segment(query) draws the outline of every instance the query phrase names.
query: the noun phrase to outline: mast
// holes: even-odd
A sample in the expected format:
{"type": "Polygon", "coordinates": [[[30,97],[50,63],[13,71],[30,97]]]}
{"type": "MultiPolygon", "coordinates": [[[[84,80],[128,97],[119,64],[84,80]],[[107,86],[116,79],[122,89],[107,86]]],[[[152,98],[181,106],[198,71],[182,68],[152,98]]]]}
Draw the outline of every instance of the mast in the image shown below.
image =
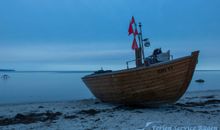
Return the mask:
{"type": "MultiPolygon", "coordinates": [[[[141,41],[140,43],[141,39],[140,41],[140,35],[139,34],[141,33],[138,33],[139,46],[141,49],[141,41]]],[[[137,29],[137,25],[135,21],[134,23],[135,27],[134,25],[136,31],[137,29]]]]}
{"type": "Polygon", "coordinates": [[[139,32],[140,31],[138,36],[139,38],[139,46],[140,44],[142,54],[143,62],[144,63],[145,54],[144,53],[143,41],[142,32],[142,25],[140,21],[139,23],[139,30],[140,28],[139,32]]]}
{"type": "Polygon", "coordinates": [[[138,36],[139,43],[139,47],[135,49],[135,55],[136,67],[138,67],[142,66],[142,62],[143,64],[142,59],[142,49],[140,40],[140,36],[139,33],[137,34],[135,34],[137,29],[137,25],[135,21],[134,22],[134,28],[135,32],[133,34],[134,38],[136,35],[138,36]]]}
{"type": "MultiPolygon", "coordinates": [[[[135,60],[133,61],[136,61],[136,67],[140,67],[144,65],[146,65],[145,62],[144,46],[145,44],[145,47],[149,47],[150,45],[150,41],[149,43],[148,38],[144,39],[143,40],[142,33],[142,25],[140,22],[138,26],[139,26],[139,31],[138,33],[137,24],[135,22],[134,18],[132,15],[132,19],[131,19],[128,31],[128,35],[133,34],[134,38],[132,46],[132,49],[135,50],[135,60]],[[136,38],[135,39],[136,35],[138,36],[139,44],[140,45],[137,45],[136,38]],[[132,25],[134,24],[134,31],[132,25]]],[[[127,65],[128,67],[128,63],[127,61],[127,65]]]]}

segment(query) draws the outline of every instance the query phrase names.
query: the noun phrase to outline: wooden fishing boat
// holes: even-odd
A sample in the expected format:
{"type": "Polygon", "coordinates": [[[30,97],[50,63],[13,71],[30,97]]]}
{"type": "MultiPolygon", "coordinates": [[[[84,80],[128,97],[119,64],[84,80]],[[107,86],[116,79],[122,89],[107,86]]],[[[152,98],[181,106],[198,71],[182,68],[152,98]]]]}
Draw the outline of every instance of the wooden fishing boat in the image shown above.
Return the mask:
{"type": "Polygon", "coordinates": [[[154,64],[147,64],[144,60],[144,63],[141,63],[139,52],[141,52],[141,46],[136,49],[136,67],[117,71],[104,71],[102,70],[95,73],[83,77],[82,79],[86,85],[95,96],[102,101],[112,103],[132,104],[132,105],[136,104],[153,105],[153,104],[157,105],[171,103],[175,102],[184,94],[188,87],[191,81],[198,59],[199,51],[195,51],[191,53],[191,55],[175,59],[171,59],[166,61],[153,63],[154,64]]]}

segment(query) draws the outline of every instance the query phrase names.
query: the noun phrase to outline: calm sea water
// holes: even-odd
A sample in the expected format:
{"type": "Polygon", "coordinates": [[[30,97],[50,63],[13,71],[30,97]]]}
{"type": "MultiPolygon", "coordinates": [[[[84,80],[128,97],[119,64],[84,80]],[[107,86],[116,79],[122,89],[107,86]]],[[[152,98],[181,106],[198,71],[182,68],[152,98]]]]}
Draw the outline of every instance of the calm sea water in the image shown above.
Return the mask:
{"type": "MultiPolygon", "coordinates": [[[[90,73],[88,72],[0,72],[0,76],[6,74],[10,76],[7,80],[0,78],[0,104],[14,103],[35,102],[56,101],[75,100],[88,98],[92,98],[94,97],[87,88],[80,78],[90,73]]],[[[193,79],[187,91],[210,90],[220,89],[220,71],[196,71],[194,75],[193,79]],[[205,80],[205,83],[196,83],[195,80],[200,78],[205,80]]]]}

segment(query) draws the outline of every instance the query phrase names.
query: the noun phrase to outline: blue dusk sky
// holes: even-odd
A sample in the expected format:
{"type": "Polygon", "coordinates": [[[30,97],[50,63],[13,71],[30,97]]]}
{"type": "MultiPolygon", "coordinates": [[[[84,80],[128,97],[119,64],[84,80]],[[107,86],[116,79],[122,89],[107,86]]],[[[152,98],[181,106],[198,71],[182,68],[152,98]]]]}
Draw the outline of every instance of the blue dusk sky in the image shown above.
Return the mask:
{"type": "Polygon", "coordinates": [[[194,50],[201,50],[197,69],[220,69],[220,0],[0,0],[0,68],[22,70],[96,70],[101,68],[114,70],[126,68],[125,61],[134,59],[134,52],[131,48],[132,40],[132,36],[128,37],[128,27],[131,16],[135,17],[136,22],[142,22],[143,26],[143,37],[149,37],[151,42],[151,47],[145,50],[146,55],[150,55],[154,48],[161,47],[164,51],[171,50],[172,55],[176,58],[190,54],[194,50]]]}

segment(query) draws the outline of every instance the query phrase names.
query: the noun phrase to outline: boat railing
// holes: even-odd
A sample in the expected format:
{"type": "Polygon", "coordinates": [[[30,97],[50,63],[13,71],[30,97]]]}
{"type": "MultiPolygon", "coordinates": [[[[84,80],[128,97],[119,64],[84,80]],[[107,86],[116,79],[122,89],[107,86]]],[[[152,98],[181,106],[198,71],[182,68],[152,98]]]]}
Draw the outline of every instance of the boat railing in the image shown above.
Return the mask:
{"type": "MultiPolygon", "coordinates": [[[[137,60],[142,60],[142,58],[138,58],[138,59],[131,60],[126,62],[127,69],[129,69],[129,63],[132,62],[136,61],[137,60]]],[[[168,55],[170,56],[170,60],[173,60],[173,55],[168,55]]]]}
{"type": "Polygon", "coordinates": [[[127,68],[128,70],[129,68],[129,63],[132,62],[133,62],[137,60],[142,60],[142,58],[138,58],[138,59],[131,60],[126,62],[127,68]]]}

